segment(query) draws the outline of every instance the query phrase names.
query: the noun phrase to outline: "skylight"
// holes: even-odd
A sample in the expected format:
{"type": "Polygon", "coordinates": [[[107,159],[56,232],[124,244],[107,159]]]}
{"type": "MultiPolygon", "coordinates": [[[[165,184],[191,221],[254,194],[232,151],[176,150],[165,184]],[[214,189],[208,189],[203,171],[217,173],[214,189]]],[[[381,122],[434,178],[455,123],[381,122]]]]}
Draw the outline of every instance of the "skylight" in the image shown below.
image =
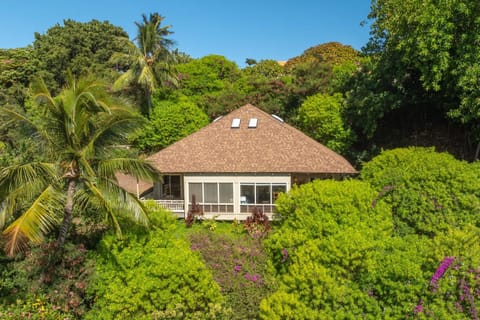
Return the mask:
{"type": "Polygon", "coordinates": [[[240,120],[239,118],[235,118],[232,120],[231,127],[232,128],[239,128],[240,126],[240,120]]]}
{"type": "Polygon", "coordinates": [[[257,126],[258,119],[256,118],[251,118],[249,119],[248,128],[256,128],[257,126]]]}

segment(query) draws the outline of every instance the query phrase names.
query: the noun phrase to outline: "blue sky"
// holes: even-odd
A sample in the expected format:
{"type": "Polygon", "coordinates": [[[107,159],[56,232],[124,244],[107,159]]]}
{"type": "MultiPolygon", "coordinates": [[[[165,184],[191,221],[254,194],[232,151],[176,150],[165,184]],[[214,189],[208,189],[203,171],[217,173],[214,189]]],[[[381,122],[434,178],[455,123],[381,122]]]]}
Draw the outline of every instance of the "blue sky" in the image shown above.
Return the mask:
{"type": "Polygon", "coordinates": [[[165,24],[170,25],[174,34],[170,37],[176,41],[176,48],[196,58],[211,54],[220,54],[242,66],[247,58],[285,60],[297,56],[310,47],[330,41],[337,41],[359,49],[367,43],[369,36],[369,27],[359,25],[365,21],[370,10],[370,0],[204,0],[81,0],[77,1],[59,0],[1,0],[0,21],[0,48],[11,48],[22,47],[32,44],[34,39],[34,32],[44,33],[57,23],[62,25],[64,19],[86,22],[95,19],[109,22],[124,29],[133,40],[135,36],[135,21],[140,21],[142,13],[157,12],[165,17],[165,24]]]}

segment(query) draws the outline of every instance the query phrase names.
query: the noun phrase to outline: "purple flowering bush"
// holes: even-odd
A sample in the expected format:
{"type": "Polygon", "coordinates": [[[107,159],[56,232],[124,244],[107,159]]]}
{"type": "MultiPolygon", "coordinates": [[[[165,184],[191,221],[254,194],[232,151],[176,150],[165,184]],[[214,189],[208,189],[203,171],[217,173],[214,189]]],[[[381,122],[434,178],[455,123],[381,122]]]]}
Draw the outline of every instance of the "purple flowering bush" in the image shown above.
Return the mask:
{"type": "Polygon", "coordinates": [[[295,188],[277,202],[282,219],[279,224],[265,240],[264,244],[272,262],[272,271],[278,282],[276,290],[262,301],[260,307],[260,318],[265,319],[440,319],[478,319],[479,304],[480,229],[473,224],[447,225],[445,230],[428,235],[423,232],[400,234],[393,227],[391,205],[382,199],[378,199],[378,193],[364,181],[318,181],[295,188]]]}
{"type": "Polygon", "coordinates": [[[462,230],[456,229],[452,229],[447,233],[437,237],[432,243],[432,250],[436,259],[435,263],[430,264],[434,267],[430,271],[430,276],[428,285],[420,295],[422,300],[422,311],[415,314],[415,318],[424,319],[436,318],[441,319],[471,319],[478,320],[480,307],[480,229],[473,227],[462,230]]]}
{"type": "Polygon", "coordinates": [[[205,229],[190,233],[191,249],[200,253],[208,267],[212,270],[214,279],[220,287],[221,292],[226,299],[226,305],[232,309],[231,319],[253,319],[258,317],[259,306],[260,302],[265,296],[271,292],[272,285],[267,273],[267,257],[259,240],[251,238],[248,234],[222,231],[223,227],[220,223],[218,230],[213,231],[205,229]]]}

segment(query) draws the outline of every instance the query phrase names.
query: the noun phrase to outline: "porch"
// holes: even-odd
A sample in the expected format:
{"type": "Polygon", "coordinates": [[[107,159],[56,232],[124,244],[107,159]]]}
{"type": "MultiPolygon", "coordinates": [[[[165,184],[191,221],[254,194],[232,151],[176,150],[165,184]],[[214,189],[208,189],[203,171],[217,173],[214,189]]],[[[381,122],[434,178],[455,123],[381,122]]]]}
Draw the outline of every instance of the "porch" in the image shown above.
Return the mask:
{"type": "Polygon", "coordinates": [[[152,193],[147,196],[166,209],[171,211],[179,218],[185,218],[192,206],[194,200],[205,218],[215,218],[221,220],[245,220],[256,208],[272,218],[275,212],[275,201],[279,194],[287,191],[290,187],[290,177],[282,175],[259,176],[255,175],[197,175],[165,175],[162,181],[155,184],[152,193]]]}
{"type": "MultiPolygon", "coordinates": [[[[198,204],[199,208],[203,212],[205,216],[216,215],[232,215],[234,210],[233,205],[204,204],[198,204]]],[[[179,218],[185,218],[187,213],[185,212],[184,207],[185,203],[184,200],[165,200],[155,199],[154,201],[161,206],[166,209],[172,212],[179,218]]],[[[251,214],[255,208],[270,216],[275,213],[275,204],[241,204],[240,207],[240,212],[242,216],[247,216],[251,214]]],[[[189,205],[189,209],[192,207],[189,205]]]]}

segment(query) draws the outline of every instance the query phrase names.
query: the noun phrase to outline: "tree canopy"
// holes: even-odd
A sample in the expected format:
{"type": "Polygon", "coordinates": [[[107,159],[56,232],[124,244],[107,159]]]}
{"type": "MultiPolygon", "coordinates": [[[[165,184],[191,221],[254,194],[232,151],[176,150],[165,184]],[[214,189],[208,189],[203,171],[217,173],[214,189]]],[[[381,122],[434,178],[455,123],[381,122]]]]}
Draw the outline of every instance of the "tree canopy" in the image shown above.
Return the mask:
{"type": "Polygon", "coordinates": [[[55,93],[60,88],[67,83],[66,72],[69,69],[77,77],[84,73],[89,72],[93,73],[100,77],[106,77],[110,82],[113,78],[113,66],[108,63],[114,53],[125,52],[126,48],[123,41],[128,41],[128,34],[121,28],[113,25],[106,21],[102,22],[95,20],[84,23],[68,19],[63,21],[63,25],[57,24],[47,30],[45,34],[35,33],[35,40],[33,44],[33,51],[38,70],[41,76],[55,93]]]}

